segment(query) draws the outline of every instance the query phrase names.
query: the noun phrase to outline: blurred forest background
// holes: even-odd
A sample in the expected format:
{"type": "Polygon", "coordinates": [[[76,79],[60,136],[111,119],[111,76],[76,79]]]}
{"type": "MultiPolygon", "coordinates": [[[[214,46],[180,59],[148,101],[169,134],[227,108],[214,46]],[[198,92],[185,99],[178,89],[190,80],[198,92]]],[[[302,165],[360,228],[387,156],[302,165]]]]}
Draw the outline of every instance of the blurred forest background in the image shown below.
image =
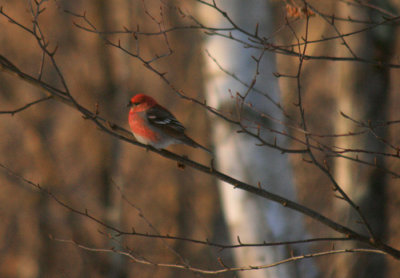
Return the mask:
{"type": "MultiPolygon", "coordinates": [[[[227,227],[224,222],[217,182],[214,178],[187,167],[182,169],[174,162],[122,141],[102,132],[73,109],[50,99],[13,115],[0,113],[0,163],[25,178],[41,185],[72,207],[89,213],[102,221],[126,230],[173,235],[229,244],[227,227]]],[[[134,253],[151,261],[171,263],[190,261],[191,265],[210,268],[220,268],[217,257],[222,257],[226,265],[235,265],[230,249],[224,250],[177,240],[159,240],[135,236],[110,239],[105,228],[90,220],[69,210],[2,168],[0,172],[0,277],[191,277],[204,276],[182,270],[137,264],[120,255],[101,252],[88,252],[70,244],[52,239],[72,239],[87,246],[109,249],[127,245],[134,253]]],[[[65,10],[78,14],[84,13],[99,30],[122,30],[123,26],[156,32],[158,28],[147,12],[157,16],[162,5],[164,24],[169,27],[189,25],[188,18],[181,15],[177,7],[189,14],[198,15],[200,2],[194,1],[79,0],[45,2],[46,9],[40,16],[40,24],[51,49],[57,47],[56,59],[72,94],[80,104],[95,112],[97,104],[101,116],[128,129],[126,103],[133,94],[141,92],[154,96],[188,128],[188,134],[204,145],[212,145],[210,131],[211,121],[205,109],[177,96],[165,82],[139,61],[104,43],[101,37],[77,27],[78,18],[65,10]]],[[[341,110],[359,120],[387,121],[400,119],[400,69],[354,62],[340,62],[328,60],[311,60],[304,63],[302,87],[309,128],[319,134],[340,134],[355,130],[359,127],[339,114],[341,110]]],[[[350,181],[369,189],[368,198],[357,196],[358,188],[345,188],[360,206],[365,206],[366,215],[383,241],[395,248],[400,248],[400,182],[386,171],[356,164],[339,165],[332,157],[327,157],[329,165],[335,169],[341,184],[345,184],[343,167],[355,175],[350,181]]],[[[168,33],[168,40],[173,54],[157,61],[157,66],[175,87],[196,99],[205,100],[205,59],[204,43],[207,37],[200,29],[187,29],[168,33]]],[[[304,160],[303,155],[289,155],[298,192],[298,201],[334,219],[340,219],[341,211],[327,177],[304,160]]],[[[37,77],[42,61],[42,53],[34,37],[0,15],[0,53],[24,71],[37,77]]],[[[340,254],[315,259],[321,277],[339,277],[336,268],[350,258],[355,258],[354,266],[362,269],[363,277],[398,277],[400,262],[387,255],[355,254],[340,254]],[[368,265],[376,258],[378,269],[368,269],[368,265]]],[[[400,65],[400,29],[398,25],[382,26],[383,35],[370,30],[352,38],[354,47],[363,58],[400,65]]],[[[41,90],[5,73],[0,73],[0,111],[14,110],[45,95],[41,90]]],[[[290,29],[280,29],[288,15],[287,5],[293,1],[271,1],[275,28],[274,40],[279,46],[297,42],[290,29]]],[[[369,11],[366,7],[354,7],[343,1],[308,1],[326,13],[357,18],[373,18],[359,11],[369,11]]],[[[3,11],[21,24],[33,26],[29,0],[0,0],[3,11]]],[[[296,80],[288,78],[279,78],[283,107],[292,118],[298,117],[295,102],[296,80]]],[[[141,40],[141,55],[148,58],[168,52],[163,36],[143,36],[141,40]]],[[[343,55],[340,41],[333,40],[308,46],[310,55],[343,55]]],[[[310,19],[309,36],[315,39],[334,34],[327,22],[316,16],[310,19]]],[[[298,57],[277,55],[277,69],[280,74],[294,74],[298,66],[298,57]]],[[[183,146],[172,146],[170,150],[206,164],[210,158],[203,151],[183,146]]],[[[399,124],[381,127],[378,134],[393,146],[400,146],[399,124]]],[[[369,145],[369,141],[351,137],[350,147],[390,153],[386,144],[369,145]]],[[[313,236],[331,236],[333,231],[305,217],[307,231],[313,236]]],[[[56,87],[62,85],[53,67],[45,61],[42,79],[56,87]]],[[[399,157],[378,156],[377,161],[395,173],[400,173],[399,157]]],[[[387,0],[380,7],[399,17],[400,2],[387,0]]],[[[124,44],[135,49],[135,36],[109,35],[114,42],[121,38],[124,44]]],[[[305,19],[300,17],[292,22],[296,32],[304,33],[305,19]]],[[[330,247],[331,242],[310,244],[310,251],[330,247]]],[[[320,139],[327,145],[342,144],[333,136],[320,139]]],[[[344,33],[350,22],[338,22],[344,33]]],[[[225,273],[217,277],[236,277],[236,273],[225,273]]],[[[325,159],[322,152],[317,158],[325,159]]],[[[290,142],[294,148],[299,143],[290,142]]]]}

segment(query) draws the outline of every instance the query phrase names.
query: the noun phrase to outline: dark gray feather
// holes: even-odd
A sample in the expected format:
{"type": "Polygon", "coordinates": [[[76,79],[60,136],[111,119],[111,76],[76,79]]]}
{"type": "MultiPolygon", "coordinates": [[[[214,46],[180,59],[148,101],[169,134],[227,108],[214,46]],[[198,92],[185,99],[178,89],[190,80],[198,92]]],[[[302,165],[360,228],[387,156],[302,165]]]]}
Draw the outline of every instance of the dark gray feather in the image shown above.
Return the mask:
{"type": "Polygon", "coordinates": [[[156,126],[163,127],[168,127],[173,129],[179,132],[184,132],[185,128],[171,113],[162,107],[161,106],[157,106],[157,107],[150,108],[147,112],[147,117],[148,121],[156,126]]]}

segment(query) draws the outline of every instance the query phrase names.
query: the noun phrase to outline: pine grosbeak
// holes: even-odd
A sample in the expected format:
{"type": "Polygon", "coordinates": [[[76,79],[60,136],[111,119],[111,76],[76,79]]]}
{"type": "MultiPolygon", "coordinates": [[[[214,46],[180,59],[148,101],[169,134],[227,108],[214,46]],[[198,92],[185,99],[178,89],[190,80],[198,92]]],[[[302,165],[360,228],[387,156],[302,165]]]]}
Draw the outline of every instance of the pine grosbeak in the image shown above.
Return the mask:
{"type": "Polygon", "coordinates": [[[151,97],[144,94],[138,94],[133,96],[127,106],[131,107],[129,113],[129,124],[133,134],[138,141],[144,144],[150,145],[158,149],[164,148],[172,144],[185,144],[195,148],[200,148],[210,153],[212,152],[194,141],[184,133],[185,127],[175,118],[173,114],[159,104],[151,97]]]}

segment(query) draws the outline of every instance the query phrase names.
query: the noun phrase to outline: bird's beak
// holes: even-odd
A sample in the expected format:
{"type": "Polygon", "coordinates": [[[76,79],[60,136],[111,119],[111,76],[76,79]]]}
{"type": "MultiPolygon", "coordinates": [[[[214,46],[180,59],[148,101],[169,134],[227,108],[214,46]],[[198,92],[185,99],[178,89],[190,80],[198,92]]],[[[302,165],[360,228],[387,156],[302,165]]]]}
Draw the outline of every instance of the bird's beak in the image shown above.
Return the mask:
{"type": "Polygon", "coordinates": [[[131,107],[132,106],[132,102],[130,100],[127,105],[127,107],[131,107]]]}

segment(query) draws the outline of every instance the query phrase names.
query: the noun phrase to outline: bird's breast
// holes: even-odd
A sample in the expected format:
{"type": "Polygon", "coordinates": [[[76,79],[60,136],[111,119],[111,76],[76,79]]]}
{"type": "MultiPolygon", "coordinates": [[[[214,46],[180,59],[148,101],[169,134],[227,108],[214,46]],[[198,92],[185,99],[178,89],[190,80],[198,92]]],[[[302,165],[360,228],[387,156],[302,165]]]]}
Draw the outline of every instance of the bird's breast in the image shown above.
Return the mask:
{"type": "Polygon", "coordinates": [[[159,140],[159,137],[156,132],[151,126],[147,119],[146,120],[145,115],[141,115],[142,113],[138,112],[140,113],[130,113],[129,116],[129,124],[133,134],[134,134],[137,140],[142,143],[149,144],[153,144],[159,140]]]}

